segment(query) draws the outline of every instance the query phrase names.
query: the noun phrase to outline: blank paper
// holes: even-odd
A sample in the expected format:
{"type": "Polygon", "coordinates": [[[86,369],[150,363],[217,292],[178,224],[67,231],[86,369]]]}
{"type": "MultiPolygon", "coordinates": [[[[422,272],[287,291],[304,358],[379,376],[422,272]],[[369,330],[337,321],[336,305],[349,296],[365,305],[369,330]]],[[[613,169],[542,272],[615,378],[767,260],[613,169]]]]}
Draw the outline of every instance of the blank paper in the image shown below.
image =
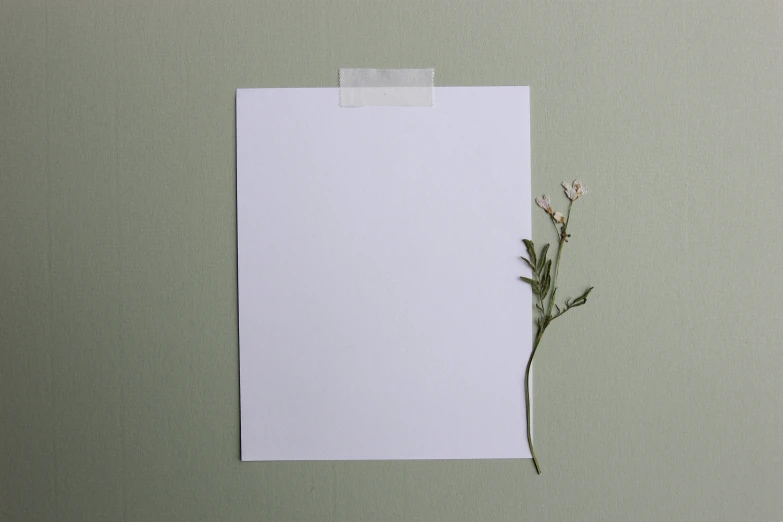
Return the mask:
{"type": "Polygon", "coordinates": [[[517,278],[527,274],[519,258],[525,251],[521,239],[531,236],[529,96],[528,87],[437,87],[434,107],[339,108],[337,88],[291,89],[241,89],[237,91],[237,198],[242,460],[462,459],[530,457],[525,432],[524,369],[532,347],[531,289],[517,278]]]}

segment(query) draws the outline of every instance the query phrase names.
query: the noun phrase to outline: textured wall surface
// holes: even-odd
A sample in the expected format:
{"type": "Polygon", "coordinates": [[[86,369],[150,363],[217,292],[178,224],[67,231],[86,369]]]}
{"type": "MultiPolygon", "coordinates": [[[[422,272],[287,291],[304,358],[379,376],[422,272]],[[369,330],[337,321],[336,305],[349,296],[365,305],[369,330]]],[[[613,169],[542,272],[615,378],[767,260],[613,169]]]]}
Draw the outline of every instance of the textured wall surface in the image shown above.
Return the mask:
{"type": "MultiPolygon", "coordinates": [[[[70,1],[4,0],[0,10],[0,520],[17,521],[253,521],[540,521],[783,520],[783,323],[780,318],[783,277],[779,185],[783,162],[783,6],[779,1],[480,1],[272,0],[70,1]],[[537,360],[535,433],[544,475],[536,476],[530,461],[240,463],[236,287],[234,98],[236,87],[335,86],[338,67],[435,67],[437,85],[531,85],[534,193],[555,192],[560,180],[581,177],[594,190],[577,208],[560,287],[574,293],[585,281],[596,285],[590,302],[550,330],[537,360]]],[[[536,213],[535,239],[551,240],[551,227],[536,213]]]]}

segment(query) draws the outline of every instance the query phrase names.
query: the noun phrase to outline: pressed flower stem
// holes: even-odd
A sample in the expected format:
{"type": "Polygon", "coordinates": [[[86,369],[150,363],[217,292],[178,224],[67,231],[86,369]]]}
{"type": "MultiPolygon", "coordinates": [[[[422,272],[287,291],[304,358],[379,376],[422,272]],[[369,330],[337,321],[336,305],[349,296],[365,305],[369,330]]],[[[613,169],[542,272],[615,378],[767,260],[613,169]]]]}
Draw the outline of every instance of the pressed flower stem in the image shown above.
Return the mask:
{"type": "Polygon", "coordinates": [[[557,288],[557,282],[559,270],[564,244],[567,240],[567,228],[570,222],[570,217],[573,203],[573,199],[569,204],[566,219],[561,231],[558,246],[558,250],[556,258],[552,283],[553,290],[550,299],[545,316],[546,325],[551,321],[553,308],[555,303],[555,295],[557,288]]]}
{"type": "Polygon", "coordinates": [[[530,373],[534,356],[544,332],[545,327],[539,327],[539,329],[534,342],[532,351],[526,367],[525,376],[525,389],[527,428],[527,435],[532,458],[535,467],[538,474],[542,474],[535,454],[532,436],[531,421],[531,413],[530,390],[529,382],[530,378],[530,373]]]}
{"type": "Polygon", "coordinates": [[[567,240],[567,228],[570,221],[570,217],[573,201],[570,201],[565,222],[560,233],[558,248],[552,282],[552,292],[549,297],[549,302],[545,313],[539,323],[539,327],[533,345],[530,357],[528,361],[525,373],[525,394],[527,429],[527,436],[530,450],[534,465],[538,474],[542,474],[534,449],[531,425],[530,375],[532,367],[533,360],[541,340],[546,329],[553,319],[552,314],[556,295],[559,266],[561,261],[564,244],[567,240]]]}

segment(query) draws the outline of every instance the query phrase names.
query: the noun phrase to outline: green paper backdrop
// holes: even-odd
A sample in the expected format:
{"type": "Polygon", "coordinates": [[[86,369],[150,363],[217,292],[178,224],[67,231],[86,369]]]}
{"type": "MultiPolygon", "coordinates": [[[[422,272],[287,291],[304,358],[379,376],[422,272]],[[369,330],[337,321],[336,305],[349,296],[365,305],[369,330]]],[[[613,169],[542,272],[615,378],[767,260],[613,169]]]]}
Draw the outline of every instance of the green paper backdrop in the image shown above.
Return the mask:
{"type": "MultiPolygon", "coordinates": [[[[783,272],[778,192],[783,162],[783,9],[779,1],[426,1],[97,1],[5,0],[0,9],[0,521],[540,521],[783,520],[783,323],[780,319],[783,272]],[[239,87],[336,86],[338,67],[432,67],[436,68],[436,85],[531,85],[533,189],[559,200],[558,182],[580,176],[593,190],[577,207],[562,272],[561,291],[573,295],[588,283],[596,286],[589,302],[547,332],[535,373],[535,437],[544,475],[536,476],[530,461],[240,463],[235,228],[235,89],[239,87]]],[[[552,240],[551,226],[536,212],[535,240],[552,240]]]]}

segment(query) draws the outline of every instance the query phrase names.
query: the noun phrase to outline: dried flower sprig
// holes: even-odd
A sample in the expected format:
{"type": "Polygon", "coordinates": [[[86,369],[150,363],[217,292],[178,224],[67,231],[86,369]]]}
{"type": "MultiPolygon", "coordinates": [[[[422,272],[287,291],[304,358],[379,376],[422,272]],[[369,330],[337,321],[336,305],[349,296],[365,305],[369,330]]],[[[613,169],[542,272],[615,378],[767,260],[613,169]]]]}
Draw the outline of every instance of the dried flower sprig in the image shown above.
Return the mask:
{"type": "Polygon", "coordinates": [[[556,303],[557,281],[564,246],[571,236],[568,232],[573,204],[582,196],[588,193],[587,187],[578,179],[572,183],[562,182],[562,186],[569,203],[566,215],[552,209],[550,197],[546,195],[536,198],[536,202],[549,216],[558,236],[558,244],[553,273],[551,259],[546,259],[550,245],[546,244],[537,256],[533,242],[527,239],[523,240],[528,252],[528,258],[520,257],[531,268],[533,278],[521,277],[521,280],[529,284],[537,301],[535,305],[539,317],[536,319],[537,331],[532,350],[525,372],[525,394],[528,442],[537,474],[542,473],[534,451],[531,427],[531,408],[529,378],[533,360],[545,331],[552,322],[572,309],[586,304],[588,296],[594,287],[590,287],[579,297],[565,300],[562,307],[556,303]]]}

